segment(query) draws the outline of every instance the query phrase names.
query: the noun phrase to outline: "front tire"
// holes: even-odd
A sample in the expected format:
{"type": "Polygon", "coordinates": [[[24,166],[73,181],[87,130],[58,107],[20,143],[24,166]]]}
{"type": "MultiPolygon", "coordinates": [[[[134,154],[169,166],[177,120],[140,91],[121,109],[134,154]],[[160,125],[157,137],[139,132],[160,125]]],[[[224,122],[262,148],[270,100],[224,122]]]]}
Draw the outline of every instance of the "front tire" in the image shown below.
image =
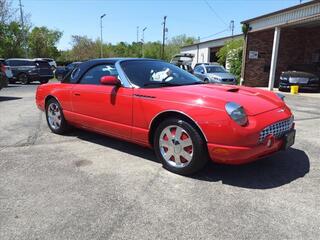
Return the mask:
{"type": "Polygon", "coordinates": [[[176,118],[171,118],[162,122],[157,128],[154,137],[154,147],[157,158],[160,160],[165,168],[170,171],[182,175],[189,175],[198,171],[204,167],[208,159],[208,155],[205,141],[195,127],[187,121],[176,118]]]}
{"type": "Polygon", "coordinates": [[[46,117],[47,123],[51,131],[56,134],[64,134],[69,128],[69,127],[64,117],[62,109],[60,105],[56,99],[52,98],[48,100],[48,102],[46,104],[46,117]]]}

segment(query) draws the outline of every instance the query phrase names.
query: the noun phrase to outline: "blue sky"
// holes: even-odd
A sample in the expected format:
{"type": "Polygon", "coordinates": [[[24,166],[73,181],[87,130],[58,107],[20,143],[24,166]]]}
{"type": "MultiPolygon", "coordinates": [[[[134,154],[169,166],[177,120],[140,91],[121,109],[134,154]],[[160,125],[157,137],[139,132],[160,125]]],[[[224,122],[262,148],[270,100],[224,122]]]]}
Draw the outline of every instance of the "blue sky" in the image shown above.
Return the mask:
{"type": "MultiPolygon", "coordinates": [[[[227,29],[231,20],[235,20],[235,34],[241,33],[241,21],[298,4],[300,0],[21,0],[25,11],[31,13],[31,20],[34,26],[46,26],[53,29],[57,29],[63,32],[63,36],[58,45],[58,49],[70,49],[70,43],[71,35],[85,35],[94,39],[100,36],[99,18],[103,13],[107,14],[103,21],[104,22],[103,35],[104,42],[116,43],[121,41],[130,42],[135,41],[137,37],[137,26],[143,27],[147,27],[145,34],[145,41],[152,41],[161,40],[162,34],[162,26],[163,16],[167,15],[168,37],[184,34],[191,36],[203,38],[212,35],[212,37],[203,39],[204,40],[231,35],[230,30],[219,34],[215,34],[227,29]],[[208,8],[207,1],[212,8],[208,8]]],[[[18,0],[13,0],[13,7],[18,7],[18,0]]]]}

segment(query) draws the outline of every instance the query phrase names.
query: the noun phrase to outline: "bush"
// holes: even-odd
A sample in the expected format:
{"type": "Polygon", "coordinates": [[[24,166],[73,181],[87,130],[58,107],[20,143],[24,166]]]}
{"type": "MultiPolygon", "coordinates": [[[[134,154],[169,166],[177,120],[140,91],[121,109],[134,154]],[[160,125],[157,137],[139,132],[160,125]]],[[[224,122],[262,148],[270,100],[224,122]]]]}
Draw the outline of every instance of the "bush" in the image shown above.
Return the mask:
{"type": "Polygon", "coordinates": [[[238,81],[240,80],[241,75],[242,57],[244,41],[243,39],[236,39],[230,41],[226,43],[224,47],[223,47],[218,51],[217,55],[219,59],[218,62],[223,65],[227,62],[230,68],[230,72],[235,75],[238,81]]]}

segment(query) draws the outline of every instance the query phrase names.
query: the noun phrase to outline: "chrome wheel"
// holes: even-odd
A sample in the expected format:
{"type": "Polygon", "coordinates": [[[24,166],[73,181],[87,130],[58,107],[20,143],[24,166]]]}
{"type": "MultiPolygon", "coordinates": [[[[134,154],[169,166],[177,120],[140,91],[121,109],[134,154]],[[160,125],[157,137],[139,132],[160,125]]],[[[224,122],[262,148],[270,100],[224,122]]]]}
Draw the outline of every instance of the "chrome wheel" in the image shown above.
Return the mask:
{"type": "Polygon", "coordinates": [[[192,140],[188,133],[181,127],[176,125],[170,125],[162,130],[160,135],[159,144],[160,152],[164,160],[170,165],[178,168],[182,168],[188,165],[191,161],[193,157],[193,151],[194,149],[192,140]]]}
{"type": "Polygon", "coordinates": [[[50,104],[47,109],[47,115],[48,121],[50,125],[51,128],[55,130],[59,129],[61,125],[62,120],[61,116],[61,112],[59,107],[57,103],[50,103],[50,104]]]}

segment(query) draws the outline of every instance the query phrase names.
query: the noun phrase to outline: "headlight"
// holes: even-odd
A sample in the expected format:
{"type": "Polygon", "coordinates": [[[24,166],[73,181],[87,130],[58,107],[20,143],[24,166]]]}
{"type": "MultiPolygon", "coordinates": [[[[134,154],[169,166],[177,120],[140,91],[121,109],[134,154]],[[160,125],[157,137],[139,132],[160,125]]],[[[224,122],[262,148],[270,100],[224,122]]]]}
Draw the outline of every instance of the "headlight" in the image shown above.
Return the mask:
{"type": "Polygon", "coordinates": [[[283,101],[284,101],[285,97],[283,94],[277,93],[276,94],[278,97],[279,98],[283,101]]]}
{"type": "Polygon", "coordinates": [[[220,81],[221,79],[218,77],[211,77],[212,80],[220,81]]]}
{"type": "Polygon", "coordinates": [[[280,76],[280,80],[284,81],[288,81],[288,77],[286,77],[280,76]]]}
{"type": "Polygon", "coordinates": [[[238,124],[242,126],[246,125],[248,121],[247,116],[243,108],[243,107],[236,103],[232,102],[228,102],[225,106],[225,108],[229,116],[238,124]]]}

